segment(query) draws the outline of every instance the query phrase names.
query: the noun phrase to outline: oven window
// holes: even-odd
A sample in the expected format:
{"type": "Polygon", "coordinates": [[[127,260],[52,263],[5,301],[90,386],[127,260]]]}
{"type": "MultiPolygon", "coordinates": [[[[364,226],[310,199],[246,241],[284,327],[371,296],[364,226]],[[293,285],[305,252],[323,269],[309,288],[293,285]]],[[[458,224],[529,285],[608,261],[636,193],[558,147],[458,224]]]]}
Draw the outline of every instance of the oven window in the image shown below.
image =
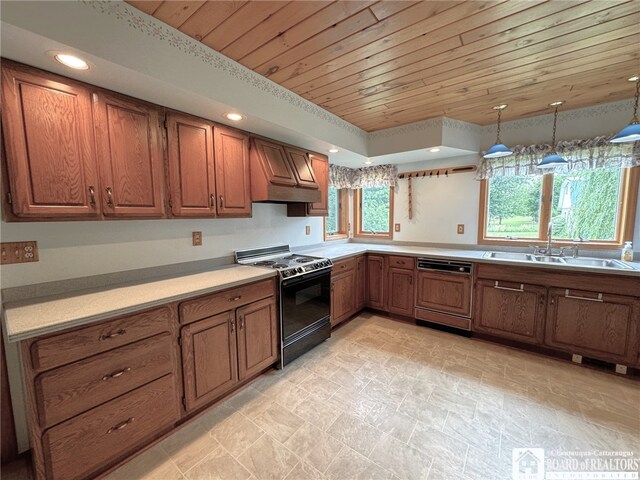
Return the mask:
{"type": "Polygon", "coordinates": [[[283,285],[282,290],[282,313],[283,335],[285,340],[320,320],[326,317],[330,314],[330,273],[315,278],[290,285],[283,285]]]}

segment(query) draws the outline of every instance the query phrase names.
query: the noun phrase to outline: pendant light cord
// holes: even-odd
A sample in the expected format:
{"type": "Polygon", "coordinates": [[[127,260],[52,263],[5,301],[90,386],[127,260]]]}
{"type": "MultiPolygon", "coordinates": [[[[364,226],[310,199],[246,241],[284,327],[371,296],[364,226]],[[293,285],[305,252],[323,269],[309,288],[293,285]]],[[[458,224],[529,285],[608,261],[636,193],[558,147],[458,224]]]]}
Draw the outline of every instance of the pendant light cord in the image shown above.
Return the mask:
{"type": "Polygon", "coordinates": [[[634,106],[634,114],[631,123],[635,123],[636,124],[640,123],[640,122],[637,115],[639,103],[640,91],[640,77],[636,82],[636,88],[634,106]]]}
{"type": "MultiPolygon", "coordinates": [[[[501,115],[502,109],[498,109],[498,114],[497,133],[497,137],[496,144],[500,144],[500,135],[501,119],[501,115]]],[[[637,108],[637,102],[638,96],[636,93],[636,110],[637,108]]]]}
{"type": "Polygon", "coordinates": [[[554,118],[553,130],[552,139],[552,152],[555,153],[556,151],[556,136],[557,118],[559,105],[555,105],[554,118]]]}

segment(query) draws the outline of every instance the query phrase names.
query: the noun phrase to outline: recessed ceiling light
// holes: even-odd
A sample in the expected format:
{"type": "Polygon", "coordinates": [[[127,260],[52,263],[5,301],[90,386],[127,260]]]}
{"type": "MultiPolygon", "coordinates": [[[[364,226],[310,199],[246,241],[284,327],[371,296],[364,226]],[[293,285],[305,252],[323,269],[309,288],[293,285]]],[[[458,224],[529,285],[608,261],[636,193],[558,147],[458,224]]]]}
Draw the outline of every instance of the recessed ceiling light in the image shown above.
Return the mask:
{"type": "Polygon", "coordinates": [[[87,62],[73,55],[65,54],[56,54],[54,58],[60,63],[71,68],[81,70],[85,70],[89,68],[87,62]]]}
{"type": "Polygon", "coordinates": [[[640,78],[640,76],[636,75],[634,76],[633,76],[627,79],[630,82],[635,82],[639,80],[640,78]]]}
{"type": "Polygon", "coordinates": [[[241,114],[233,112],[229,113],[226,113],[225,116],[228,120],[235,121],[239,121],[243,119],[243,117],[241,114]]]}
{"type": "Polygon", "coordinates": [[[364,164],[368,165],[372,164],[372,161],[368,160],[363,162],[365,163],[364,164]]]}
{"type": "Polygon", "coordinates": [[[554,107],[562,105],[562,104],[566,102],[562,101],[555,101],[557,102],[553,102],[549,104],[550,106],[554,107]]]}
{"type": "Polygon", "coordinates": [[[336,148],[332,148],[327,151],[330,153],[337,153],[340,151],[336,148]]]}
{"type": "Polygon", "coordinates": [[[509,105],[505,104],[499,104],[501,105],[494,106],[493,109],[496,110],[502,110],[504,109],[509,105]]]}
{"type": "Polygon", "coordinates": [[[432,148],[429,150],[431,153],[435,153],[440,152],[440,148],[432,148]]]}

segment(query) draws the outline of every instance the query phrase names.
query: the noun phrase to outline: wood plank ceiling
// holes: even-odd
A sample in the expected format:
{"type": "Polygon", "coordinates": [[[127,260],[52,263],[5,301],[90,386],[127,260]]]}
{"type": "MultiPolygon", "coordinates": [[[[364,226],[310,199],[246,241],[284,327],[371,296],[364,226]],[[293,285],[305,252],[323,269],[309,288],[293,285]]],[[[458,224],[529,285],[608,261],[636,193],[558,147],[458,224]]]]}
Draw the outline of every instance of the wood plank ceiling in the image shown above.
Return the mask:
{"type": "Polygon", "coordinates": [[[441,116],[482,124],[494,123],[496,119],[492,106],[505,102],[510,106],[502,115],[506,121],[549,112],[548,103],[565,99],[567,110],[632,97],[635,87],[625,79],[640,72],[640,0],[575,0],[409,1],[393,0],[369,1],[130,1],[130,4],[367,131],[372,131],[441,116]]]}

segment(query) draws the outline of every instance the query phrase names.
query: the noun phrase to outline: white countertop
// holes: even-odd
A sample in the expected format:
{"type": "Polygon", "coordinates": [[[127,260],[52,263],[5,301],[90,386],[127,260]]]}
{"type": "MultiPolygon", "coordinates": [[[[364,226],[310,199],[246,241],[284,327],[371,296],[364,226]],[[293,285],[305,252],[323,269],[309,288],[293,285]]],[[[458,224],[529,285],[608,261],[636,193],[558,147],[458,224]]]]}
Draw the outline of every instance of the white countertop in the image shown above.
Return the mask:
{"type": "Polygon", "coordinates": [[[13,342],[109,318],[192,297],[275,276],[275,271],[257,267],[237,265],[229,265],[211,271],[136,284],[119,285],[113,288],[96,290],[10,303],[4,304],[4,320],[7,339],[13,342]]]}

